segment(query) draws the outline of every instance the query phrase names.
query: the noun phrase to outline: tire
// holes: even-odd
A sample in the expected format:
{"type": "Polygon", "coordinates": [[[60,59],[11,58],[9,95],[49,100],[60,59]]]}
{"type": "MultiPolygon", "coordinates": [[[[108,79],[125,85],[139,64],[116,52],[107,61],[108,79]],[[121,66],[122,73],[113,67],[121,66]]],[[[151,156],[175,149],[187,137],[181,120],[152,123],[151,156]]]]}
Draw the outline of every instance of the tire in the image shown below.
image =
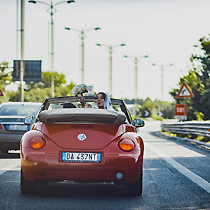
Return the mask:
{"type": "Polygon", "coordinates": [[[126,185],[129,195],[136,196],[141,196],[142,194],[142,187],[143,175],[142,172],[139,178],[138,182],[129,184],[126,185]]]}
{"type": "Polygon", "coordinates": [[[37,189],[37,184],[36,182],[32,182],[25,180],[24,176],[22,172],[22,170],[21,170],[20,185],[20,189],[22,193],[35,193],[37,189]]]}

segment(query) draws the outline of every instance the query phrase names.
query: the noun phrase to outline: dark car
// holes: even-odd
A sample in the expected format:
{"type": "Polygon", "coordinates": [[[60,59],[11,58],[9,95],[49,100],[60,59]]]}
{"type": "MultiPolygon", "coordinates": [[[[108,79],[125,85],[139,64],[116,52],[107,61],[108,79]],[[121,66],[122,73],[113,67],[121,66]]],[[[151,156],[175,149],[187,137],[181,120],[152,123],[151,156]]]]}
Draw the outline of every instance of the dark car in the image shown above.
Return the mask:
{"type": "Polygon", "coordinates": [[[32,115],[36,115],[40,107],[41,103],[21,102],[5,102],[0,105],[0,149],[1,153],[7,153],[9,149],[10,150],[19,150],[20,148],[20,141],[23,134],[30,129],[30,126],[24,124],[24,118],[27,116],[32,115]]]}
{"type": "Polygon", "coordinates": [[[80,103],[80,97],[63,97],[46,99],[35,119],[28,117],[24,120],[26,124],[33,123],[30,130],[23,135],[21,142],[21,176],[20,180],[21,190],[24,193],[34,192],[38,183],[42,182],[67,180],[84,183],[85,182],[106,182],[125,185],[131,195],[141,195],[142,191],[142,174],[144,146],[143,140],[138,132],[137,134],[137,128],[144,126],[144,121],[140,119],[132,120],[131,116],[123,100],[117,99],[111,99],[112,110],[106,109],[97,109],[95,97],[89,96],[85,97],[87,108],[81,108],[80,103]]]}

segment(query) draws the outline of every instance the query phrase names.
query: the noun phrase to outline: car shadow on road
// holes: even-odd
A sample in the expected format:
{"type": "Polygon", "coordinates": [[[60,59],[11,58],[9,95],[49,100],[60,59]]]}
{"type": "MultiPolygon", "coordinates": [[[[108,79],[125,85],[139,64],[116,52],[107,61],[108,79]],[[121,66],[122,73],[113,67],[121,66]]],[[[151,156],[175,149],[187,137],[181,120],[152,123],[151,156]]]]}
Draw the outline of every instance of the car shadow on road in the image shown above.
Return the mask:
{"type": "Polygon", "coordinates": [[[40,195],[46,197],[63,197],[61,198],[68,197],[80,198],[83,197],[83,198],[90,197],[116,197],[129,196],[128,192],[125,186],[104,183],[100,184],[96,183],[75,183],[75,184],[66,182],[68,183],[45,184],[38,184],[36,193],[30,194],[31,195],[35,197],[40,196],[40,195]]]}

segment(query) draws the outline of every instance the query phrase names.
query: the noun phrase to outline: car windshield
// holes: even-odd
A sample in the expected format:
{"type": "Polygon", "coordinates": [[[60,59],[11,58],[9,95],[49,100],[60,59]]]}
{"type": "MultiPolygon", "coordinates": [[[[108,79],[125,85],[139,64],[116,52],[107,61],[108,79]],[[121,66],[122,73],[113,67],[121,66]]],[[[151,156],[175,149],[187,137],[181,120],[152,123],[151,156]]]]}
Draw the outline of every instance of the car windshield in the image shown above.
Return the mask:
{"type": "MultiPolygon", "coordinates": [[[[57,103],[55,104],[51,103],[48,108],[49,110],[53,109],[68,108],[82,108],[81,103],[79,102],[72,102],[70,103],[57,103]]],[[[88,102],[85,104],[85,108],[87,108],[98,109],[98,108],[95,102],[88,102]]],[[[113,110],[120,112],[121,112],[121,110],[120,105],[112,105],[113,110]]]]}
{"type": "Polygon", "coordinates": [[[26,116],[33,115],[34,117],[37,113],[39,109],[40,105],[33,105],[17,104],[8,104],[6,105],[2,105],[2,107],[0,109],[0,115],[7,116],[11,115],[26,116]]]}
{"type": "MultiPolygon", "coordinates": [[[[58,109],[69,108],[73,108],[79,109],[77,108],[82,108],[81,103],[81,101],[79,97],[69,96],[65,97],[58,97],[46,99],[41,108],[40,111],[58,109]]],[[[111,98],[111,108],[107,109],[110,111],[116,111],[121,114],[125,114],[125,115],[127,119],[126,121],[130,123],[131,123],[131,116],[129,112],[126,107],[125,103],[121,99],[111,98]]],[[[96,99],[95,96],[89,95],[90,96],[85,96],[85,108],[92,109],[98,109],[98,107],[96,103],[96,99]]]]}

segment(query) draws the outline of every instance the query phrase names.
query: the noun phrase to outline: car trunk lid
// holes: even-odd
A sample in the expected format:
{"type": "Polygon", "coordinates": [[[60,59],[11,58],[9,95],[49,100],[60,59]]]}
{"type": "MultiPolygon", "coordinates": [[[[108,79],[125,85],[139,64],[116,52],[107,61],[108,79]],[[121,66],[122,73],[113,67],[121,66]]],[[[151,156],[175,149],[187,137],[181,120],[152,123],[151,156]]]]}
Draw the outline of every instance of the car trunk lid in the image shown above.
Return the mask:
{"type": "Polygon", "coordinates": [[[56,144],[63,149],[79,150],[83,149],[85,150],[89,150],[102,149],[103,148],[114,140],[118,137],[123,134],[125,129],[123,125],[119,125],[97,124],[83,124],[58,123],[54,124],[50,124],[48,125],[42,124],[42,132],[46,135],[56,144]]]}
{"type": "Polygon", "coordinates": [[[24,132],[29,130],[30,128],[30,126],[24,124],[24,120],[25,116],[0,116],[0,122],[1,128],[2,130],[3,128],[4,132],[9,131],[13,131],[24,132]]]}

